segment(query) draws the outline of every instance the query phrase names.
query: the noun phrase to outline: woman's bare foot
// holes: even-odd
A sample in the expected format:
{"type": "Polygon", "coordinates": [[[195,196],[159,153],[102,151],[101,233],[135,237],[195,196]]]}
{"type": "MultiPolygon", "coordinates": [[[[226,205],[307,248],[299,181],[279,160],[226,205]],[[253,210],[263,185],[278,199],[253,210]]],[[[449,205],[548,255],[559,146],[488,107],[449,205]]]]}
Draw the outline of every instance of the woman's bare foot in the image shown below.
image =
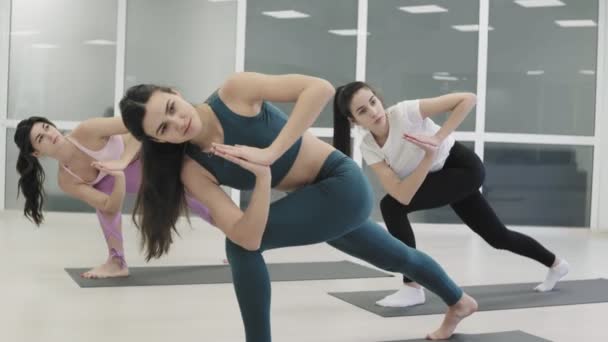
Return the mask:
{"type": "Polygon", "coordinates": [[[450,307],[449,308],[439,329],[427,336],[427,340],[445,340],[450,338],[461,320],[474,313],[478,308],[477,302],[471,297],[465,293],[464,293],[461,299],[455,304],[450,307]]]}
{"type": "Polygon", "coordinates": [[[129,270],[127,266],[122,262],[116,258],[111,258],[105,263],[90,270],[86,272],[81,275],[83,278],[92,279],[110,278],[117,277],[127,277],[129,274],[129,270]]]}

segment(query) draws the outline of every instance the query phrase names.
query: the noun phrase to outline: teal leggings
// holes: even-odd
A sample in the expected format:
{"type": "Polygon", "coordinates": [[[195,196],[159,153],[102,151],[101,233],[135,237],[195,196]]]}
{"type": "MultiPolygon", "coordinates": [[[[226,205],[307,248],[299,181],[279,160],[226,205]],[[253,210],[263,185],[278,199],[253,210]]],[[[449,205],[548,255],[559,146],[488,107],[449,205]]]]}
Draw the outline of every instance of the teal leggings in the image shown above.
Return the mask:
{"type": "Polygon", "coordinates": [[[358,166],[349,158],[336,150],[327,159],[314,183],[289,194],[271,205],[268,222],[259,251],[249,251],[226,239],[226,251],[232,270],[233,282],[245,328],[246,342],[271,342],[270,312],[271,294],[270,280],[262,252],[271,249],[312,244],[325,242],[349,255],[356,257],[384,270],[401,273],[414,280],[440,297],[449,305],[455,304],[461,297],[463,292],[434,260],[425,254],[404,244],[370,219],[373,198],[370,185],[358,166]]]}

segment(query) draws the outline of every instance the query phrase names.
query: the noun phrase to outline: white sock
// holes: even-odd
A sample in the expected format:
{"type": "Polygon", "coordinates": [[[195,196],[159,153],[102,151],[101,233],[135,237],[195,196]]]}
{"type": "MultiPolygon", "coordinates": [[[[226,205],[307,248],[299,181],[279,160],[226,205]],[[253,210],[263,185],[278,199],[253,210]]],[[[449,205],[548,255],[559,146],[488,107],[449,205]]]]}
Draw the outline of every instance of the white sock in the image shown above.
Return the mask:
{"type": "Polygon", "coordinates": [[[538,285],[535,290],[539,292],[544,292],[551,291],[555,286],[559,280],[566,276],[569,271],[569,265],[566,261],[562,259],[557,265],[549,269],[548,273],[544,282],[538,285]]]}
{"type": "Polygon", "coordinates": [[[425,302],[425,293],[423,288],[415,288],[410,286],[404,285],[401,289],[394,293],[376,302],[376,305],[387,307],[407,307],[422,304],[425,302]]]}

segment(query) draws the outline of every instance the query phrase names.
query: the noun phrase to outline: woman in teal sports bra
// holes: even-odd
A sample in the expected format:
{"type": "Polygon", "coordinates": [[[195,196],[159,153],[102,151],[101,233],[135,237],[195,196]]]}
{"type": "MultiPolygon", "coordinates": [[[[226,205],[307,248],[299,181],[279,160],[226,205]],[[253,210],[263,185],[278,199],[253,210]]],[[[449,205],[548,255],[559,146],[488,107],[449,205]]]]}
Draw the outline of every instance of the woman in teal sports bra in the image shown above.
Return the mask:
{"type": "Polygon", "coordinates": [[[184,207],[184,197],[187,192],[208,208],[214,224],[226,235],[226,250],[248,342],[271,342],[270,309],[271,287],[262,252],[271,249],[325,242],[342,251],[383,269],[407,275],[438,295],[450,306],[441,327],[429,335],[429,339],[446,339],[452,334],[460,320],[474,312],[478,305],[456,285],[435,261],[425,254],[409,247],[393,237],[369,218],[372,206],[371,188],[358,166],[348,157],[306,131],[312,124],[334,93],[333,85],[322,79],[300,75],[267,75],[255,73],[238,73],[230,77],[204,104],[191,105],[172,89],[153,85],[138,85],[129,89],[120,103],[124,123],[134,137],[142,142],[141,157],[143,174],[133,219],[141,231],[148,258],[157,258],[168,252],[177,218],[184,207]],[[241,211],[219,186],[225,185],[242,190],[253,190],[249,206],[241,211]],[[295,102],[292,114],[288,117],[269,102],[295,102]],[[270,188],[288,192],[284,198],[270,204],[270,188]]]}

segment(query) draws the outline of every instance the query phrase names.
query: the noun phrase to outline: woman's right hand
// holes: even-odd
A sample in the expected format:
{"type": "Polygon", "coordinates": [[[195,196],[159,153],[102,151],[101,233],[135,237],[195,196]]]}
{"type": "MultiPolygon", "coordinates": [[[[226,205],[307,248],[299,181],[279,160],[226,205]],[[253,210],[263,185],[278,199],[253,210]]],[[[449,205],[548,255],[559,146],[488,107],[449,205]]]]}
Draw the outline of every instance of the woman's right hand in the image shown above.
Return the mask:
{"type": "Polygon", "coordinates": [[[439,148],[440,142],[433,136],[428,136],[416,134],[404,134],[403,137],[406,140],[414,144],[423,150],[426,154],[430,156],[435,154],[439,148]]]}
{"type": "Polygon", "coordinates": [[[251,172],[258,178],[262,178],[266,177],[271,178],[270,166],[258,164],[236,156],[230,153],[231,151],[227,149],[214,148],[213,153],[217,156],[221,157],[251,172]]]}
{"type": "Polygon", "coordinates": [[[128,163],[126,163],[122,160],[118,159],[120,160],[100,161],[96,161],[91,164],[94,167],[99,169],[98,166],[104,169],[105,170],[110,170],[123,171],[128,165],[128,163]]]}
{"type": "Polygon", "coordinates": [[[91,165],[100,171],[115,177],[124,177],[124,170],[120,169],[108,168],[103,162],[99,162],[95,161],[97,162],[92,162],[91,165]]]}

